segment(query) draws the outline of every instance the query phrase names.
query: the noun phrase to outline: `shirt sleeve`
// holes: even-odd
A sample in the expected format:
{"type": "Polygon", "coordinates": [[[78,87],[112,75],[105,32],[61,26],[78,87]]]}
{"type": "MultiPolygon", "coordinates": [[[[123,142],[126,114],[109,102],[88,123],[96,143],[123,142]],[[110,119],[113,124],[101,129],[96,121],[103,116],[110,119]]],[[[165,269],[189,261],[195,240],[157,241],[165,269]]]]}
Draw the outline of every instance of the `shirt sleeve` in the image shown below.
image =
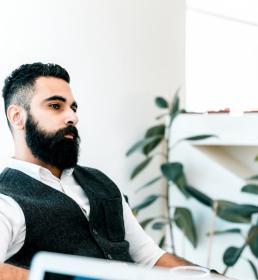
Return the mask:
{"type": "Polygon", "coordinates": [[[25,220],[24,215],[19,205],[12,198],[2,194],[0,194],[0,263],[8,259],[20,250],[24,243],[26,230],[25,227],[25,220]]]}
{"type": "Polygon", "coordinates": [[[153,267],[158,260],[166,252],[158,247],[158,246],[149,235],[147,235],[136,219],[127,203],[122,194],[123,213],[125,229],[125,238],[129,243],[129,252],[133,260],[137,263],[145,265],[151,267],[153,267]]]}

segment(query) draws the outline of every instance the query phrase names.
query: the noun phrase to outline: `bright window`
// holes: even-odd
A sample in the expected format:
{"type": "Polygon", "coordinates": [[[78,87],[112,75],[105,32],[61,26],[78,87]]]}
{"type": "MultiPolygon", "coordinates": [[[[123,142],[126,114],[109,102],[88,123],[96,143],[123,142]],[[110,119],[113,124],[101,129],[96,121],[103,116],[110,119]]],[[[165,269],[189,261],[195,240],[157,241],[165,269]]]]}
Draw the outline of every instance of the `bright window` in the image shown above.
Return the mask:
{"type": "Polygon", "coordinates": [[[228,108],[232,111],[258,110],[258,0],[187,0],[186,21],[186,87],[185,106],[188,111],[197,111],[218,110],[228,108]]]}

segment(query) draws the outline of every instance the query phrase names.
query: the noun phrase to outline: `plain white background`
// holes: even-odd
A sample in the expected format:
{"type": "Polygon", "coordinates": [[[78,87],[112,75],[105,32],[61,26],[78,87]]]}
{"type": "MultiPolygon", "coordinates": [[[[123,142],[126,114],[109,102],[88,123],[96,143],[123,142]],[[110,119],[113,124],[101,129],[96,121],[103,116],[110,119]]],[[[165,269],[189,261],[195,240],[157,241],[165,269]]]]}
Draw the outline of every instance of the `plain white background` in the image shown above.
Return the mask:
{"type": "MultiPolygon", "coordinates": [[[[142,137],[147,126],[152,123],[155,113],[154,97],[159,94],[172,95],[176,88],[184,83],[184,2],[180,0],[175,1],[165,0],[145,0],[141,1],[133,0],[88,1],[82,0],[58,0],[52,1],[48,0],[0,1],[0,34],[1,38],[0,51],[0,80],[2,85],[5,78],[13,70],[21,64],[38,61],[58,63],[67,69],[71,76],[71,84],[75,97],[79,104],[79,129],[82,140],[80,162],[85,165],[95,166],[108,174],[126,192],[130,192],[129,174],[138,159],[136,156],[126,160],[125,154],[128,148],[136,141],[142,137]]],[[[6,124],[1,99],[1,124],[0,128],[1,142],[0,166],[4,167],[6,158],[12,154],[12,140],[6,124]]]]}

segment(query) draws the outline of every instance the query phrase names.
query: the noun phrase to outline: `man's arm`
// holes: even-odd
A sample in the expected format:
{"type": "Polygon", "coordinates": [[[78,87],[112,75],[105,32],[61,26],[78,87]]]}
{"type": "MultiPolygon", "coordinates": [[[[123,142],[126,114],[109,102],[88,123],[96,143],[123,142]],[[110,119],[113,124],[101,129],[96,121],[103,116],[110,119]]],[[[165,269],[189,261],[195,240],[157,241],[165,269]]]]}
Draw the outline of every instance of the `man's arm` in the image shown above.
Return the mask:
{"type": "Polygon", "coordinates": [[[17,252],[22,246],[24,242],[25,236],[25,219],[22,211],[18,205],[14,200],[7,196],[0,194],[0,280],[23,280],[28,279],[28,271],[9,264],[4,264],[5,260],[11,257],[9,250],[11,249],[13,253],[17,252]]]}
{"type": "Polygon", "coordinates": [[[195,264],[191,263],[184,259],[168,253],[165,253],[165,254],[161,256],[155,264],[155,266],[164,267],[168,267],[172,268],[178,266],[182,266],[193,265],[195,264]]]}
{"type": "Polygon", "coordinates": [[[19,268],[15,266],[7,264],[0,263],[0,280],[27,280],[29,275],[29,271],[25,269],[19,268]]]}
{"type": "MultiPolygon", "coordinates": [[[[179,266],[190,266],[194,265],[195,267],[195,264],[191,263],[184,259],[173,255],[168,253],[163,254],[156,263],[155,265],[156,267],[160,267],[171,268],[179,266]]],[[[215,273],[211,273],[212,277],[212,279],[219,279],[230,280],[231,278],[226,277],[217,273],[218,272],[213,272],[215,273]]]]}

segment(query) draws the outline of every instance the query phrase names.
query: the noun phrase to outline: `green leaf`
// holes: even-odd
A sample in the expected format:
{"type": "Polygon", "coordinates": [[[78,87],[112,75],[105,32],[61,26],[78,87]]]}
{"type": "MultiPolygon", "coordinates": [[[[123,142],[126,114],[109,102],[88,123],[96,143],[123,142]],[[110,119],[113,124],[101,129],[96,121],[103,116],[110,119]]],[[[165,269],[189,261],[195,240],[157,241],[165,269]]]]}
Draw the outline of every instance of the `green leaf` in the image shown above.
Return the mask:
{"type": "Polygon", "coordinates": [[[258,185],[253,184],[250,184],[243,186],[241,190],[243,192],[251,193],[253,194],[257,194],[258,196],[258,185]]]}
{"type": "Polygon", "coordinates": [[[163,139],[163,136],[159,137],[156,137],[158,138],[154,140],[148,144],[144,146],[142,151],[144,155],[148,156],[150,153],[152,151],[160,144],[163,139]]]}
{"type": "Polygon", "coordinates": [[[248,234],[248,239],[250,239],[250,241],[248,243],[250,248],[252,252],[256,257],[257,259],[258,257],[258,226],[256,225],[254,226],[252,226],[248,234]]]}
{"type": "Polygon", "coordinates": [[[181,163],[177,162],[174,162],[170,163],[166,163],[161,165],[161,171],[168,181],[172,181],[185,196],[187,198],[189,197],[189,193],[186,191],[185,187],[187,183],[186,178],[183,172],[183,166],[181,163]]]}
{"type": "Polygon", "coordinates": [[[246,179],[249,180],[258,180],[258,175],[254,175],[248,178],[246,179]]]}
{"type": "Polygon", "coordinates": [[[213,137],[218,137],[218,136],[210,134],[206,134],[202,135],[199,135],[188,137],[181,140],[191,141],[195,141],[202,140],[213,137]]]}
{"type": "Polygon", "coordinates": [[[139,188],[138,189],[136,192],[138,192],[143,189],[155,183],[161,179],[163,178],[163,176],[160,176],[156,177],[145,184],[139,188]]]}
{"type": "Polygon", "coordinates": [[[143,202],[133,208],[134,212],[135,210],[138,211],[147,207],[154,203],[160,196],[161,195],[152,195],[148,196],[147,198],[145,198],[143,202]]]}
{"type": "Polygon", "coordinates": [[[179,106],[180,108],[180,101],[179,96],[180,86],[176,91],[173,98],[172,102],[171,111],[170,109],[171,122],[172,124],[172,122],[175,118],[180,112],[179,106]]]}
{"type": "Polygon", "coordinates": [[[163,124],[159,124],[161,125],[154,126],[150,128],[146,131],[145,136],[146,139],[152,137],[156,136],[157,138],[155,139],[151,142],[143,146],[143,154],[146,155],[147,155],[158,146],[164,137],[165,131],[165,125],[163,124]]]}
{"type": "MultiPolygon", "coordinates": [[[[215,230],[214,235],[218,235],[232,233],[236,233],[241,234],[241,230],[238,228],[231,228],[233,229],[229,229],[220,231],[216,231],[215,230]]],[[[209,236],[212,234],[208,233],[207,232],[207,236],[209,236]]]]}
{"type": "Polygon", "coordinates": [[[256,267],[252,261],[248,259],[247,258],[248,263],[249,263],[254,274],[256,280],[258,280],[258,272],[256,267]]]}
{"type": "Polygon", "coordinates": [[[183,172],[183,165],[181,163],[177,162],[169,162],[171,163],[166,163],[161,165],[161,169],[162,173],[167,179],[169,181],[176,182],[177,179],[181,176],[182,176],[183,172]]]}
{"type": "Polygon", "coordinates": [[[162,109],[167,108],[169,107],[169,106],[167,101],[162,97],[156,97],[155,100],[156,105],[160,108],[164,108],[162,109]]]}
{"type": "Polygon", "coordinates": [[[148,218],[140,222],[140,224],[144,230],[146,227],[146,226],[154,220],[155,220],[155,217],[151,217],[153,218],[148,218]]]}
{"type": "Polygon", "coordinates": [[[138,174],[146,168],[151,161],[153,157],[147,157],[146,159],[137,166],[136,167],[133,171],[130,178],[131,179],[135,178],[138,174]]]}
{"type": "Polygon", "coordinates": [[[218,204],[217,215],[221,218],[228,221],[238,223],[250,223],[252,214],[257,213],[258,213],[258,207],[253,205],[239,204],[232,202],[224,200],[217,200],[218,204]]]}
{"type": "Polygon", "coordinates": [[[224,263],[229,267],[233,266],[238,260],[242,253],[245,247],[245,245],[243,245],[243,246],[239,248],[237,247],[233,247],[233,246],[226,249],[225,253],[224,251],[223,259],[224,263]]]}
{"type": "Polygon", "coordinates": [[[164,136],[165,130],[165,125],[163,124],[159,124],[161,125],[158,125],[151,127],[147,130],[145,134],[145,138],[148,138],[154,136],[164,136]]]}
{"type": "Polygon", "coordinates": [[[213,200],[208,196],[202,192],[191,186],[185,186],[186,191],[194,198],[203,204],[209,207],[212,207],[213,205],[213,200]]]}
{"type": "Polygon", "coordinates": [[[167,223],[161,222],[156,222],[152,225],[152,229],[157,230],[161,230],[166,224],[167,223]]]}
{"type": "Polygon", "coordinates": [[[184,173],[182,172],[181,176],[180,176],[176,179],[175,183],[179,188],[183,188],[184,188],[184,190],[187,185],[187,181],[184,173]]]}
{"type": "Polygon", "coordinates": [[[162,139],[162,136],[158,135],[157,136],[153,136],[148,138],[146,138],[137,142],[127,151],[126,156],[128,156],[135,152],[136,151],[153,142],[154,141],[159,140],[157,139],[162,139]]]}
{"type": "Polygon", "coordinates": [[[185,197],[187,198],[191,197],[190,196],[186,189],[187,183],[187,181],[184,173],[182,173],[181,176],[178,177],[174,183],[185,197]]]}
{"type": "Polygon", "coordinates": [[[164,234],[159,242],[159,244],[158,244],[160,248],[163,248],[165,242],[165,238],[166,238],[164,234]]]}
{"type": "Polygon", "coordinates": [[[192,215],[189,209],[181,207],[177,207],[174,214],[174,219],[177,226],[185,235],[195,248],[196,248],[197,244],[197,238],[195,226],[193,220],[192,215]]]}
{"type": "Polygon", "coordinates": [[[256,161],[258,161],[258,155],[256,155],[255,160],[256,161]]]}

